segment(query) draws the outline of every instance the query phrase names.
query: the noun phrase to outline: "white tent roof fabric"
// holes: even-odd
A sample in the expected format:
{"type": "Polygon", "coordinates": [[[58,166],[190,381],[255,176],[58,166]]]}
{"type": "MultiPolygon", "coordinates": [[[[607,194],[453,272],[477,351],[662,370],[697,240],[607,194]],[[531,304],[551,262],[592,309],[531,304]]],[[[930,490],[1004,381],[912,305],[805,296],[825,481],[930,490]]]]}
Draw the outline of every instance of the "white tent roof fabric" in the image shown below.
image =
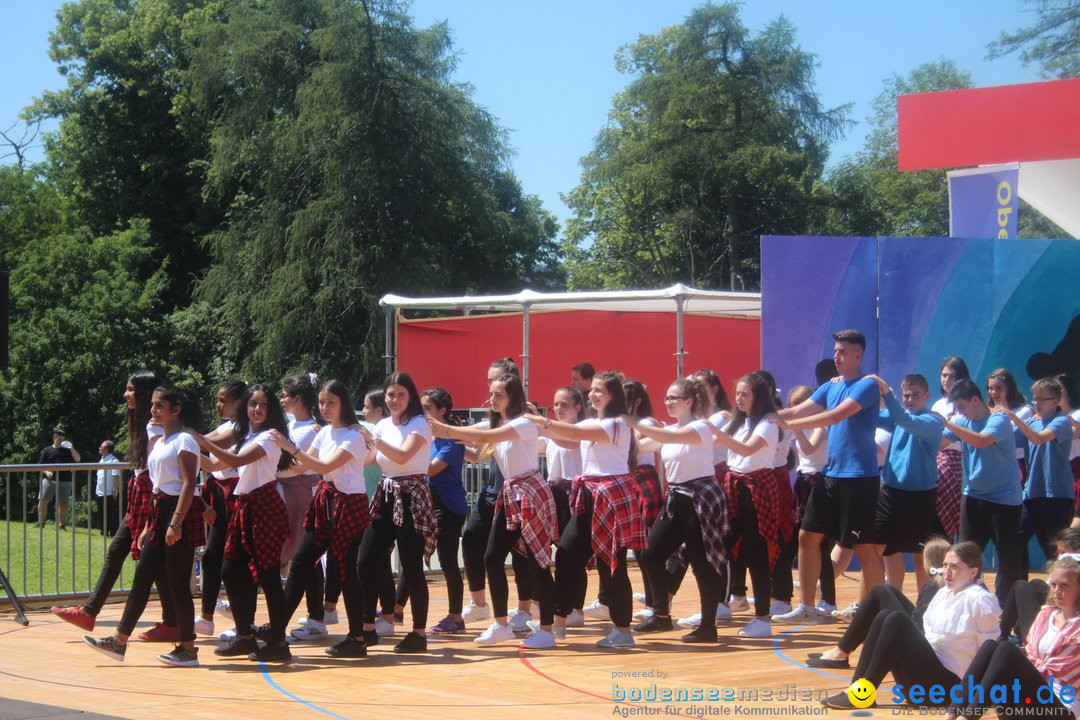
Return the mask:
{"type": "Polygon", "coordinates": [[[413,309],[506,312],[516,312],[528,307],[529,311],[544,310],[590,310],[636,312],[676,312],[676,299],[683,298],[683,312],[731,317],[761,318],[761,293],[746,293],[700,290],[679,283],[668,288],[653,290],[604,291],[542,293],[527,289],[511,295],[468,296],[432,298],[410,298],[389,294],[380,298],[380,305],[398,309],[413,309]]]}
{"type": "Polygon", "coordinates": [[[1018,193],[1020,197],[1075,238],[1080,238],[1080,203],[1076,202],[1080,194],[1080,159],[1063,159],[1057,160],[1019,163],[1018,193]]]}

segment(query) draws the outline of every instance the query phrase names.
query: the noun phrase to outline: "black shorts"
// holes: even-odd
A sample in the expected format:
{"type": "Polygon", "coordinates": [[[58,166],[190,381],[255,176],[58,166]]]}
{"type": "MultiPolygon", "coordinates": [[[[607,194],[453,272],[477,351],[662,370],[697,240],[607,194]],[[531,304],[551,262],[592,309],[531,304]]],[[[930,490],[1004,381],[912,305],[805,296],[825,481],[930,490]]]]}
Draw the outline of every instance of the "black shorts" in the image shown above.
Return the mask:
{"type": "Polygon", "coordinates": [[[885,546],[884,555],[891,555],[897,553],[921,553],[926,540],[936,534],[943,534],[937,519],[935,507],[936,497],[936,489],[921,491],[908,491],[882,485],[878,498],[875,527],[876,543],[885,546]]]}
{"type": "Polygon", "coordinates": [[[841,546],[849,548],[854,545],[875,543],[874,534],[880,477],[840,478],[825,476],[814,484],[806,508],[801,527],[804,531],[821,533],[837,542],[841,546]]]}

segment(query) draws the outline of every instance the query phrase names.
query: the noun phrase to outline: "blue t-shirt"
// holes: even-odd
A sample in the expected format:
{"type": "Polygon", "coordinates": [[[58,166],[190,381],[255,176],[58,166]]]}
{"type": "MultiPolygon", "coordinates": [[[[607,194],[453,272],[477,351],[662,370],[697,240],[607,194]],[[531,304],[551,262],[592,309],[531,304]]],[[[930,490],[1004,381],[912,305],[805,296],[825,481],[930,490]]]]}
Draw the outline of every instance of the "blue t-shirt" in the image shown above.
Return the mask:
{"type": "MultiPolygon", "coordinates": [[[[1011,422],[1003,414],[991,414],[981,421],[973,421],[961,415],[954,416],[952,423],[978,433],[984,433],[993,437],[996,441],[988,447],[978,448],[965,442],[961,442],[963,474],[963,495],[973,498],[1010,506],[1020,505],[1022,501],[1019,469],[1015,455],[1016,446],[1011,422]]],[[[960,439],[951,431],[946,429],[944,436],[953,441],[960,439]]]]}
{"type": "Polygon", "coordinates": [[[852,398],[862,409],[850,417],[828,428],[828,454],[824,474],[831,477],[841,478],[878,477],[877,452],[874,437],[877,424],[880,393],[877,382],[869,378],[863,377],[858,379],[824,383],[814,393],[811,398],[814,402],[828,410],[834,409],[846,399],[852,398]]]}
{"type": "Polygon", "coordinates": [[[465,453],[465,447],[461,442],[447,438],[434,438],[431,451],[431,460],[441,460],[448,466],[434,476],[429,476],[429,486],[438,496],[440,501],[453,513],[460,515],[468,515],[468,508],[465,491],[462,481],[462,475],[465,453]]]}
{"type": "Polygon", "coordinates": [[[936,458],[944,428],[944,421],[940,416],[926,409],[918,413],[908,413],[893,393],[889,392],[883,396],[888,409],[880,413],[879,426],[892,432],[891,443],[881,477],[884,485],[907,491],[928,491],[936,488],[938,475],[936,458]]]}
{"type": "Polygon", "coordinates": [[[1024,421],[1037,432],[1041,432],[1045,429],[1051,429],[1056,437],[1049,442],[1038,445],[1031,444],[1018,430],[1017,441],[1026,442],[1029,473],[1023,496],[1025,500],[1032,498],[1050,498],[1075,500],[1073,478],[1069,459],[1072,441],[1072,425],[1067,415],[1059,414],[1048,421],[1044,421],[1037,416],[1024,421]]]}

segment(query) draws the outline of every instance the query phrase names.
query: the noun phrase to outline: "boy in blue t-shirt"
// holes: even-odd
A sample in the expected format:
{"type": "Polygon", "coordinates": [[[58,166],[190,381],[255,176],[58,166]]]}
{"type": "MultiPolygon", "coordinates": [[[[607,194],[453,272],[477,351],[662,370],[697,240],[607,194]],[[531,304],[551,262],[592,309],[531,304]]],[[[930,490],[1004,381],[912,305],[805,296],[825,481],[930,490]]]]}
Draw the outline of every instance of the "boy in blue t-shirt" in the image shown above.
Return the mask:
{"type": "Polygon", "coordinates": [[[880,480],[874,438],[880,401],[878,383],[862,374],[861,361],[866,345],[865,337],[856,329],[834,333],[834,360],[841,379],[820,386],[810,398],[796,406],[779,411],[780,427],[797,431],[828,426],[828,454],[823,479],[815,484],[807,503],[799,535],[800,604],[789,613],[774,615],[772,619],[780,623],[814,624],[822,620],[815,608],[814,597],[821,564],[820,547],[826,536],[835,539],[840,545],[853,548],[863,569],[860,598],[884,579],[883,564],[874,544],[874,524],[880,480]]]}
{"type": "Polygon", "coordinates": [[[1075,494],[1069,456],[1072,442],[1073,431],[1070,417],[1059,408],[1064,388],[1056,378],[1042,378],[1032,386],[1032,403],[1036,415],[1024,421],[1008,409],[1002,413],[1017,427],[1018,442],[1025,442],[1029,473],[1027,484],[1024,489],[1019,534],[1023,550],[1023,567],[1025,579],[1027,575],[1027,546],[1032,536],[1037,536],[1047,558],[1052,557],[1055,549],[1054,537],[1071,522],[1075,501],[1075,494]]]}
{"type": "Polygon", "coordinates": [[[1000,569],[996,579],[996,591],[999,601],[1004,602],[1009,589],[1023,576],[1021,551],[1022,547],[1018,535],[1022,499],[1019,468],[1015,455],[1016,447],[1012,427],[1006,415],[990,412],[976,384],[967,379],[956,381],[948,396],[960,416],[946,422],[945,440],[962,442],[963,488],[960,519],[960,541],[973,541],[983,550],[992,540],[999,554],[1000,569]]]}

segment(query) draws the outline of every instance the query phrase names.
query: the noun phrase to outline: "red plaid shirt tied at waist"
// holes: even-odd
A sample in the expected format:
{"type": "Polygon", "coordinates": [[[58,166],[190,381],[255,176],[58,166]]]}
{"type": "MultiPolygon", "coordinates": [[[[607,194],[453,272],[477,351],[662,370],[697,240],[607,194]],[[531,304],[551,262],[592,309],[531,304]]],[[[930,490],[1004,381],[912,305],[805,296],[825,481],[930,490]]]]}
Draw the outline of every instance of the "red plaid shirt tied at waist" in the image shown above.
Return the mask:
{"type": "Polygon", "coordinates": [[[140,555],[138,540],[141,533],[151,522],[152,515],[153,489],[148,470],[140,468],[129,480],[127,486],[127,505],[124,519],[132,538],[130,552],[132,559],[137,561],[140,555]]]}
{"type": "Polygon", "coordinates": [[[579,476],[574,478],[569,501],[572,515],[579,516],[587,514],[587,496],[591,496],[593,501],[591,524],[592,548],[600,560],[608,565],[614,573],[618,565],[618,555],[621,549],[644,550],[646,542],[646,529],[641,515],[640,496],[637,484],[629,474],[608,476],[579,476]]]}
{"type": "Polygon", "coordinates": [[[521,530],[521,536],[512,548],[521,555],[533,557],[542,568],[547,568],[550,564],[551,545],[558,542],[558,528],[555,501],[550,487],[536,468],[528,472],[505,480],[496,502],[495,514],[504,509],[507,530],[521,530]]]}
{"type": "Polygon", "coordinates": [[[235,488],[239,481],[239,477],[225,478],[217,478],[212,474],[207,474],[201,491],[201,495],[204,501],[208,506],[215,507],[215,495],[219,492],[224,499],[226,512],[230,518],[235,513],[238,502],[238,497],[234,492],[235,488]]]}
{"type": "Polygon", "coordinates": [[[422,474],[389,478],[384,475],[380,487],[371,503],[371,514],[376,515],[382,504],[388,481],[390,485],[393,498],[393,523],[400,528],[404,523],[404,505],[402,499],[404,495],[409,496],[414,529],[424,540],[424,554],[426,560],[436,551],[437,543],[438,525],[427,476],[422,474]]]}
{"type": "Polygon", "coordinates": [[[643,464],[635,467],[631,474],[637,485],[640,498],[641,513],[647,532],[659,514],[664,501],[664,493],[657,470],[653,465],[643,464]]]}
{"type": "MultiPolygon", "coordinates": [[[[781,494],[774,468],[763,468],[747,474],[731,471],[725,476],[724,489],[729,513],[733,524],[738,524],[740,508],[739,497],[739,484],[745,485],[749,491],[757,517],[759,535],[766,541],[770,566],[774,566],[779,555],[780,549],[779,541],[781,524],[781,494]]],[[[738,558],[740,554],[742,538],[736,536],[732,550],[734,557],[738,558]]]]}
{"type": "Polygon", "coordinates": [[[330,481],[322,480],[319,485],[305,518],[304,530],[312,533],[316,542],[321,546],[328,546],[328,554],[337,561],[339,580],[344,583],[347,568],[345,559],[349,548],[354,540],[371,524],[368,496],[364,493],[347,494],[342,492],[330,481]]]}
{"type": "MultiPolygon", "coordinates": [[[[192,500],[181,524],[181,541],[193,550],[205,543],[205,523],[203,519],[203,513],[206,506],[199,496],[193,496],[192,500]]],[[[158,492],[153,494],[152,503],[152,516],[155,520],[154,530],[147,540],[157,546],[164,541],[168,527],[178,505],[179,497],[158,492]]]]}
{"type": "Polygon", "coordinates": [[[248,557],[248,566],[254,581],[258,583],[258,571],[280,567],[281,548],[290,535],[287,509],[283,500],[277,490],[275,482],[268,482],[250,493],[239,495],[237,508],[230,520],[223,557],[229,561],[241,558],[241,548],[248,557]]]}

